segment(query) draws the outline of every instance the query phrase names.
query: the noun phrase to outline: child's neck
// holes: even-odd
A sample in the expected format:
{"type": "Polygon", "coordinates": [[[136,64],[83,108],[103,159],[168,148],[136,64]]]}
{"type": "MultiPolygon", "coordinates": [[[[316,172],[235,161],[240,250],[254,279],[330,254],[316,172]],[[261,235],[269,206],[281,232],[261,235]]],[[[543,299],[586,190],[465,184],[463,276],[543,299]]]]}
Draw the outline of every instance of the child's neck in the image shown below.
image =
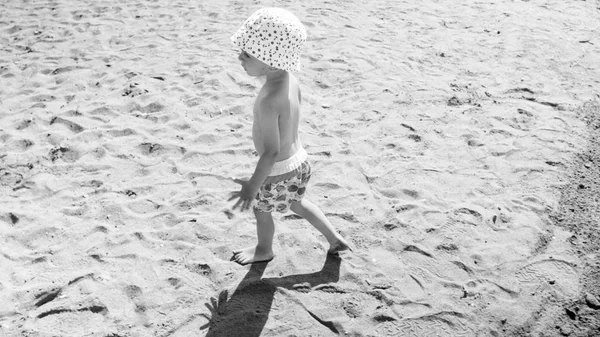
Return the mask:
{"type": "Polygon", "coordinates": [[[288,79],[288,72],[284,70],[275,70],[266,74],[266,85],[273,85],[277,83],[279,83],[288,79]]]}

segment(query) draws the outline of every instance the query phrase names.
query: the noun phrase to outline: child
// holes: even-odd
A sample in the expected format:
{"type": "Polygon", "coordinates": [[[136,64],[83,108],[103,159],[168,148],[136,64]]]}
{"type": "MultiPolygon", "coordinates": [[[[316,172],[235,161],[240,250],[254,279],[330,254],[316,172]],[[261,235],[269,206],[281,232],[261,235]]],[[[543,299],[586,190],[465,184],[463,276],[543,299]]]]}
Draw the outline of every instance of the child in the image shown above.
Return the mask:
{"type": "Polygon", "coordinates": [[[301,93],[296,79],[290,72],[300,70],[300,61],[299,52],[306,39],[306,32],[301,22],[291,12],[278,8],[264,8],[253,13],[231,38],[232,42],[242,50],[238,58],[248,75],[255,77],[266,77],[266,81],[259,92],[253,107],[254,120],[252,134],[255,148],[260,157],[252,177],[248,180],[234,180],[242,186],[240,192],[233,192],[230,200],[238,199],[232,209],[239,207],[242,211],[249,209],[252,204],[257,223],[258,245],[233,252],[232,260],[242,265],[261,262],[268,262],[274,258],[272,247],[274,232],[274,224],[271,211],[284,213],[291,209],[295,213],[306,219],[325,236],[330,245],[328,253],[333,255],[350,248],[347,242],[334,229],[321,210],[304,197],[306,187],[311,175],[311,167],[307,158],[307,153],[302,146],[298,136],[300,113],[301,93]]]}

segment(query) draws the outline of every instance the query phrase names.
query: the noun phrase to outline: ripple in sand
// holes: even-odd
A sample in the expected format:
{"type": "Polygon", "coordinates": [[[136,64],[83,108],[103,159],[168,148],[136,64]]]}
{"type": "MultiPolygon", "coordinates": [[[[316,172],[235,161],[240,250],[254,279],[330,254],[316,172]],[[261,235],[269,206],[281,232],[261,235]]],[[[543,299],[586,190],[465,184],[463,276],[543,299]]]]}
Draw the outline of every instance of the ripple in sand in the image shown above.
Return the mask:
{"type": "Polygon", "coordinates": [[[132,211],[139,214],[145,214],[155,212],[161,209],[163,206],[151,200],[147,199],[143,200],[135,201],[128,205],[128,208],[132,211]]]}
{"type": "Polygon", "coordinates": [[[38,95],[34,96],[29,99],[35,102],[48,102],[56,100],[56,97],[51,95],[43,94],[38,95]]]}
{"type": "Polygon", "coordinates": [[[121,137],[133,135],[136,135],[137,133],[136,131],[130,128],[124,128],[126,129],[118,130],[109,130],[106,132],[115,137],[121,137]]]}
{"type": "Polygon", "coordinates": [[[105,116],[114,117],[119,115],[117,114],[107,107],[98,107],[88,112],[88,114],[95,116],[105,116]]]}
{"type": "Polygon", "coordinates": [[[57,68],[50,72],[50,74],[55,75],[57,75],[63,73],[72,71],[78,68],[79,67],[71,66],[67,66],[65,67],[57,68]]]}
{"type": "Polygon", "coordinates": [[[52,125],[56,123],[62,124],[66,126],[72,131],[75,133],[79,133],[83,131],[84,129],[82,126],[74,122],[64,119],[60,117],[55,117],[50,120],[50,125],[52,125]]]}
{"type": "Polygon", "coordinates": [[[69,216],[73,216],[80,217],[85,214],[86,214],[89,208],[87,205],[84,205],[80,207],[66,208],[64,208],[60,211],[64,214],[69,216]]]}

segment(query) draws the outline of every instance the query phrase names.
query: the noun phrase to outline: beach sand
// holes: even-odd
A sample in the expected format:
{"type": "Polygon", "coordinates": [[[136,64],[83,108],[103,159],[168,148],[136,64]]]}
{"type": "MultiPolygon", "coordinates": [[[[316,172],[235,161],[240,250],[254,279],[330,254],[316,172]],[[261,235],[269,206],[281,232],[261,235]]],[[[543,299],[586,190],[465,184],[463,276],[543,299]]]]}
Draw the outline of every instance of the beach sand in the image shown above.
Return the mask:
{"type": "Polygon", "coordinates": [[[0,6],[0,336],[130,337],[149,336],[600,336],[600,233],[600,102],[600,2],[596,1],[342,1],[206,1],[10,0],[0,6]],[[239,187],[231,179],[250,177],[257,161],[251,139],[251,105],[262,81],[247,76],[237,61],[238,52],[227,39],[252,12],[264,6],[283,6],[299,16],[309,35],[302,59],[304,69],[298,76],[303,92],[301,138],[315,168],[307,196],[322,209],[355,249],[338,257],[327,256],[327,241],[305,221],[292,214],[276,214],[275,259],[270,263],[244,267],[229,261],[232,250],[256,243],[254,215],[232,211],[228,196],[239,187]]]}

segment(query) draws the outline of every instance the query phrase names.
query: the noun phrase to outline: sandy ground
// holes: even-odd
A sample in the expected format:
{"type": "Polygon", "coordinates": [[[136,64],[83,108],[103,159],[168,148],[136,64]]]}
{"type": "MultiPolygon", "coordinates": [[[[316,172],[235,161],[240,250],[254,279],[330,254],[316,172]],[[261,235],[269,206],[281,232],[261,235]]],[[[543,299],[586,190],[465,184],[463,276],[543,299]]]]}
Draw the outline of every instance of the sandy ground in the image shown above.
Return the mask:
{"type": "Polygon", "coordinates": [[[0,336],[356,336],[600,336],[600,269],[598,224],[600,220],[600,1],[329,1],[317,2],[267,1],[140,1],[10,0],[0,6],[0,336]],[[227,196],[238,187],[230,177],[249,177],[256,162],[251,140],[251,102],[262,82],[246,75],[228,38],[255,9],[274,5],[288,8],[302,20],[309,33],[300,79],[304,99],[301,137],[315,168],[307,197],[320,206],[356,251],[328,258],[326,241],[303,220],[291,214],[277,215],[276,258],[270,264],[242,267],[229,261],[231,250],[255,243],[253,214],[233,212],[227,196]]]}

